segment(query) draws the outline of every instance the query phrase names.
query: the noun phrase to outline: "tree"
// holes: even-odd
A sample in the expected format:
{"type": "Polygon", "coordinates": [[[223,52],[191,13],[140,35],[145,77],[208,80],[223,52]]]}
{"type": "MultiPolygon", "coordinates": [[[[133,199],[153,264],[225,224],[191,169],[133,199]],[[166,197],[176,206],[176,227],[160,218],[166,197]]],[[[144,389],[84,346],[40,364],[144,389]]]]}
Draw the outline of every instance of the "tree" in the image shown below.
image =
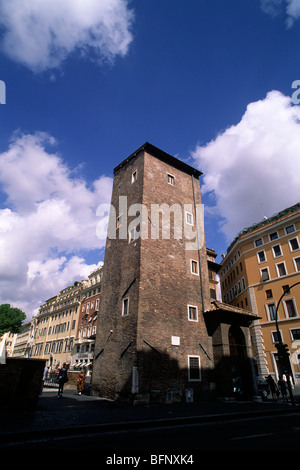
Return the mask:
{"type": "Polygon", "coordinates": [[[13,308],[8,304],[2,304],[0,307],[0,337],[6,332],[19,333],[22,329],[22,322],[26,319],[26,314],[21,310],[17,308],[13,308]]]}

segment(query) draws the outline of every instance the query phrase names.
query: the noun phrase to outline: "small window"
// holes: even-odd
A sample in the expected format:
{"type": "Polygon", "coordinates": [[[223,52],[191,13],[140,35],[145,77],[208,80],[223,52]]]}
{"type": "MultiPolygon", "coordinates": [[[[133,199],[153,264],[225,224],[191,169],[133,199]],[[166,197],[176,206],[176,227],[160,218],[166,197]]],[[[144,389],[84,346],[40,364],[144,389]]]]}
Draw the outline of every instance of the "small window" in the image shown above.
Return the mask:
{"type": "Polygon", "coordinates": [[[201,379],[200,360],[200,356],[188,356],[188,377],[189,381],[200,381],[201,379]]]}
{"type": "Polygon", "coordinates": [[[289,234],[294,232],[295,230],[295,228],[293,224],[292,225],[285,227],[286,234],[289,234]]]}
{"type": "Polygon", "coordinates": [[[297,314],[294,301],[293,299],[287,299],[289,300],[284,300],[284,303],[286,314],[288,318],[292,318],[297,316],[297,314]]]}
{"type": "Polygon", "coordinates": [[[266,305],[268,317],[269,321],[274,321],[276,318],[276,307],[275,303],[271,303],[266,305]]]}
{"type": "Polygon", "coordinates": [[[271,333],[272,340],[274,344],[281,342],[279,341],[283,342],[281,332],[279,332],[279,335],[277,331],[275,332],[276,331],[272,332],[271,333]]]}
{"type": "Polygon", "coordinates": [[[285,276],[287,274],[286,270],[285,265],[284,263],[280,263],[276,265],[277,272],[279,277],[285,276]]]}
{"type": "Polygon", "coordinates": [[[260,238],[256,240],[255,241],[255,246],[258,247],[262,245],[263,245],[263,240],[264,239],[260,238]]]}
{"type": "Polygon", "coordinates": [[[136,230],[134,226],[133,228],[129,230],[129,243],[133,242],[135,239],[136,230]]]}
{"type": "Polygon", "coordinates": [[[119,229],[119,228],[122,224],[122,220],[123,214],[120,214],[117,218],[116,224],[116,228],[119,229]]]}
{"type": "Polygon", "coordinates": [[[266,298],[269,299],[267,298],[272,298],[273,296],[272,289],[267,289],[265,293],[266,293],[266,298]]]}
{"type": "Polygon", "coordinates": [[[299,243],[297,238],[294,238],[289,240],[290,250],[293,251],[299,250],[299,243]]]}
{"type": "Polygon", "coordinates": [[[127,316],[129,312],[129,298],[127,297],[128,298],[124,298],[122,302],[122,316],[127,316]]]}
{"type": "Polygon", "coordinates": [[[137,170],[136,170],[132,173],[132,177],[131,182],[133,183],[137,181],[137,170]]]}
{"type": "Polygon", "coordinates": [[[189,321],[198,321],[198,310],[197,306],[188,305],[188,317],[189,321]]]}
{"type": "Polygon", "coordinates": [[[294,261],[295,270],[299,272],[300,270],[300,257],[296,258],[295,257],[293,261],[294,261]]]}
{"type": "Polygon", "coordinates": [[[194,274],[198,275],[199,271],[198,273],[198,261],[194,260],[191,260],[191,273],[194,274]]]}
{"type": "Polygon", "coordinates": [[[169,174],[167,175],[168,179],[168,184],[173,185],[175,185],[175,177],[173,175],[169,174]]]}
{"type": "Polygon", "coordinates": [[[278,232],[274,232],[269,235],[270,241],[274,241],[274,240],[278,239],[278,232]]]}
{"type": "Polygon", "coordinates": [[[270,278],[268,268],[264,268],[260,270],[261,276],[261,281],[264,282],[268,281],[270,278]]]}
{"type": "Polygon", "coordinates": [[[186,223],[190,225],[193,225],[193,214],[188,212],[186,212],[186,223]]]}
{"type": "Polygon", "coordinates": [[[257,254],[259,264],[260,263],[262,263],[266,261],[266,256],[264,250],[261,250],[263,251],[259,251],[257,254]]]}
{"type": "Polygon", "coordinates": [[[292,329],[290,333],[291,333],[291,336],[293,341],[300,340],[300,329],[292,329]]]}
{"type": "Polygon", "coordinates": [[[279,245],[275,245],[272,247],[273,253],[273,254],[275,258],[278,257],[282,256],[281,246],[278,244],[279,245]]]}

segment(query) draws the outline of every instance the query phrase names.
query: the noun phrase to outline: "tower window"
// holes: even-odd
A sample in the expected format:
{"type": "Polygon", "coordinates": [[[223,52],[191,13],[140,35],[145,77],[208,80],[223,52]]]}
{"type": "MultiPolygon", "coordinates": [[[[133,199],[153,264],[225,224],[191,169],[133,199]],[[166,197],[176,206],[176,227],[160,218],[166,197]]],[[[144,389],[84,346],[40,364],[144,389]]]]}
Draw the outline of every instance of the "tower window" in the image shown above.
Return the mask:
{"type": "Polygon", "coordinates": [[[191,260],[191,273],[194,274],[198,275],[198,261],[194,260],[191,260]]]}
{"type": "Polygon", "coordinates": [[[168,184],[173,185],[175,185],[175,177],[173,175],[169,174],[167,175],[168,177],[168,184]]]}
{"type": "Polygon", "coordinates": [[[127,316],[129,312],[129,297],[125,298],[124,298],[122,302],[122,316],[127,316]]]}
{"type": "Polygon", "coordinates": [[[191,321],[198,321],[198,310],[197,306],[188,305],[188,319],[191,321]]]}
{"type": "Polygon", "coordinates": [[[136,170],[132,173],[132,177],[131,182],[133,183],[137,181],[137,170],[136,170]]]}
{"type": "Polygon", "coordinates": [[[135,235],[136,231],[135,227],[129,230],[129,243],[133,242],[135,239],[135,235]]]}
{"type": "Polygon", "coordinates": [[[201,379],[200,360],[200,356],[188,356],[188,377],[189,381],[200,381],[201,379]]]}
{"type": "Polygon", "coordinates": [[[186,212],[186,223],[190,225],[193,225],[193,214],[192,214],[188,212],[186,212]]]}

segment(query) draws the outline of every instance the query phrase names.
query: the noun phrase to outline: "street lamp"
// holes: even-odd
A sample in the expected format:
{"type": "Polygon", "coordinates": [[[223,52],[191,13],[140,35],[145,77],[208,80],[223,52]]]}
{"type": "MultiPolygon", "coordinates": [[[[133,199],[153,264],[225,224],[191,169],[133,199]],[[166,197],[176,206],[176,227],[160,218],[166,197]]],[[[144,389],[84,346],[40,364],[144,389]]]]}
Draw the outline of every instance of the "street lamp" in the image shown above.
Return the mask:
{"type": "MultiPolygon", "coordinates": [[[[282,368],[289,377],[290,375],[290,367],[289,356],[290,356],[288,348],[286,344],[283,344],[278,324],[278,309],[281,302],[284,296],[288,294],[293,287],[300,284],[299,281],[288,288],[281,296],[276,306],[275,317],[276,330],[277,330],[278,343],[275,345],[278,351],[278,358],[282,368]]],[[[287,382],[291,401],[292,405],[295,406],[295,403],[293,395],[290,380],[289,378],[287,382]]]]}

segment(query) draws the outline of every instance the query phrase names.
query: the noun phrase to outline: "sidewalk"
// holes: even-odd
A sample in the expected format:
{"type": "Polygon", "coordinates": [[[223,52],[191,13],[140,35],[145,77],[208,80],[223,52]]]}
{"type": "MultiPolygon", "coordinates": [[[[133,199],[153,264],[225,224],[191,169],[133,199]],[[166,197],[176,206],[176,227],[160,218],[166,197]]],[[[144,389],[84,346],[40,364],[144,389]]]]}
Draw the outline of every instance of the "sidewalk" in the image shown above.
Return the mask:
{"type": "Polygon", "coordinates": [[[296,406],[286,403],[281,399],[274,401],[270,399],[258,402],[254,401],[205,401],[198,403],[181,403],[165,405],[134,406],[87,395],[78,396],[77,391],[73,390],[66,390],[62,399],[57,398],[57,390],[44,390],[34,411],[14,412],[9,411],[0,413],[0,448],[6,443],[29,439],[42,436],[75,435],[84,431],[89,432],[95,432],[146,427],[174,425],[189,423],[214,421],[240,417],[245,418],[251,416],[269,415],[296,412],[300,412],[300,385],[293,390],[296,406]]]}

